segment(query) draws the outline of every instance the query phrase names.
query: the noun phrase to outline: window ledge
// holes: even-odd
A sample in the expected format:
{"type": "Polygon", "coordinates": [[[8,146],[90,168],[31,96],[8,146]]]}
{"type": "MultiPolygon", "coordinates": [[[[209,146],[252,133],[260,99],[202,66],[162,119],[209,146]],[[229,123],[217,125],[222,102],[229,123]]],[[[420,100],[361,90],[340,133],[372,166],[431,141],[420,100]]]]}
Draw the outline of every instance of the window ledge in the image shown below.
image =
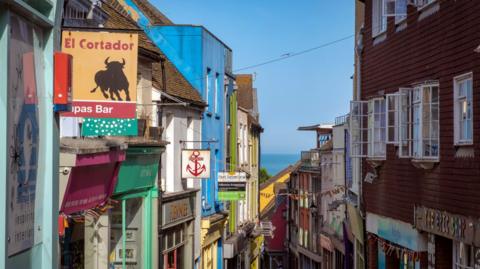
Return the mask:
{"type": "Polygon", "coordinates": [[[373,168],[376,168],[382,166],[385,160],[385,158],[377,157],[370,157],[366,159],[367,163],[373,168]]]}
{"type": "Polygon", "coordinates": [[[381,43],[386,40],[387,34],[386,30],[384,31],[373,35],[373,44],[374,46],[381,43]]]}
{"type": "Polygon", "coordinates": [[[400,21],[396,22],[396,31],[397,33],[402,31],[406,29],[407,27],[407,19],[405,18],[400,21]]]}
{"type": "Polygon", "coordinates": [[[435,165],[439,163],[439,160],[437,159],[412,159],[411,162],[414,167],[422,169],[429,170],[433,169],[435,166],[435,165]]]}
{"type": "Polygon", "coordinates": [[[440,10],[440,5],[438,1],[435,1],[419,8],[418,10],[420,13],[419,18],[418,16],[418,21],[420,21],[436,13],[440,10]]]}

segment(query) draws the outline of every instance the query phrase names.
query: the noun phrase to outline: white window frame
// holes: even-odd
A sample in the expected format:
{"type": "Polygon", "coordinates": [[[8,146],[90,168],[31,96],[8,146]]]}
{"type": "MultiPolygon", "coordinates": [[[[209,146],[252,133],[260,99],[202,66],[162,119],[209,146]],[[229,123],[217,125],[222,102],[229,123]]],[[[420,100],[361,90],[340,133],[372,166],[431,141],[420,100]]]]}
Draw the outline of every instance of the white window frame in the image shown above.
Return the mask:
{"type": "Polygon", "coordinates": [[[399,91],[395,93],[386,95],[386,144],[398,144],[400,139],[400,101],[401,95],[399,91]]]}
{"type": "Polygon", "coordinates": [[[473,98],[473,74],[474,73],[470,72],[453,78],[454,92],[454,143],[456,146],[467,145],[473,145],[473,116],[474,107],[473,98]],[[469,133],[466,138],[462,136],[462,131],[464,127],[464,122],[470,122],[470,128],[467,130],[463,130],[465,132],[469,133]],[[460,96],[460,85],[463,83],[467,83],[466,87],[467,92],[460,96]],[[468,119],[463,119],[462,112],[464,110],[468,110],[468,106],[470,106],[470,113],[466,112],[467,116],[470,115],[468,119]],[[468,94],[468,89],[470,91],[468,94]],[[470,88],[467,86],[470,85],[470,88]]]}
{"type": "Polygon", "coordinates": [[[372,0],[372,17],[371,15],[372,23],[372,37],[376,37],[386,32],[387,30],[387,17],[383,16],[384,0],[372,0]]]}
{"type": "Polygon", "coordinates": [[[350,144],[352,151],[352,157],[366,157],[370,159],[380,159],[382,160],[386,158],[386,105],[385,98],[374,98],[368,101],[351,101],[350,126],[351,135],[350,144]]]}
{"type": "Polygon", "coordinates": [[[407,8],[409,1],[413,1],[411,0],[382,0],[383,2],[383,11],[382,15],[385,17],[395,17],[395,24],[398,24],[402,22],[406,19],[407,15],[407,8]]]}
{"type": "Polygon", "coordinates": [[[368,146],[368,158],[375,159],[386,159],[386,109],[385,98],[374,98],[369,101],[368,116],[368,146]]]}
{"type": "Polygon", "coordinates": [[[440,155],[439,118],[439,83],[420,84],[411,90],[403,89],[401,103],[401,124],[400,133],[401,139],[399,147],[399,154],[401,158],[410,158],[425,160],[438,160],[440,155]],[[433,141],[437,141],[436,149],[430,147],[430,151],[435,150],[436,154],[426,155],[425,143],[428,140],[431,145],[433,141]],[[437,102],[432,102],[432,91],[435,87],[437,91],[437,102]],[[426,117],[425,112],[427,110],[430,116],[428,128],[424,128],[427,123],[425,121],[426,117]],[[424,100],[426,90],[430,90],[430,100],[424,100]],[[417,120],[415,120],[416,110],[418,114],[417,120]],[[436,117],[434,117],[436,109],[436,117]],[[436,136],[434,135],[436,131],[436,136]]]}
{"type": "Polygon", "coordinates": [[[350,136],[350,142],[351,156],[358,158],[368,157],[367,148],[368,150],[368,101],[351,101],[350,108],[350,118],[349,122],[350,136]]]}

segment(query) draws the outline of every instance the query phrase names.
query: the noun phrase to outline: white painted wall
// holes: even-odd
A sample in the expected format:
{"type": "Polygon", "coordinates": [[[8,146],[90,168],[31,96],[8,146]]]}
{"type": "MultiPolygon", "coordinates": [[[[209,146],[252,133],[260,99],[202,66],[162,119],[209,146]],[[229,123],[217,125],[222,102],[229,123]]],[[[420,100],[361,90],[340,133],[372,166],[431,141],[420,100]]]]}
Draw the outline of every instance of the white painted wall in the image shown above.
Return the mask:
{"type": "MultiPolygon", "coordinates": [[[[197,142],[190,142],[180,143],[180,141],[201,141],[201,111],[199,110],[182,106],[163,106],[162,113],[161,126],[165,128],[161,138],[169,143],[162,157],[162,166],[160,178],[161,189],[167,193],[173,193],[183,191],[187,189],[201,189],[201,180],[197,179],[181,179],[181,153],[183,149],[201,148],[201,143],[197,142]]],[[[194,234],[197,235],[200,233],[201,210],[201,193],[199,190],[196,195],[195,210],[195,221],[194,234]]],[[[201,252],[200,240],[194,240],[194,251],[195,259],[200,256],[201,252]]]]}
{"type": "MultiPolygon", "coordinates": [[[[237,112],[237,137],[238,161],[238,169],[247,171],[248,159],[248,117],[247,113],[242,110],[238,109],[237,112]]],[[[244,223],[248,221],[249,218],[248,213],[248,209],[250,197],[249,189],[249,185],[247,182],[246,191],[246,199],[238,202],[238,209],[237,226],[244,223]]]]}

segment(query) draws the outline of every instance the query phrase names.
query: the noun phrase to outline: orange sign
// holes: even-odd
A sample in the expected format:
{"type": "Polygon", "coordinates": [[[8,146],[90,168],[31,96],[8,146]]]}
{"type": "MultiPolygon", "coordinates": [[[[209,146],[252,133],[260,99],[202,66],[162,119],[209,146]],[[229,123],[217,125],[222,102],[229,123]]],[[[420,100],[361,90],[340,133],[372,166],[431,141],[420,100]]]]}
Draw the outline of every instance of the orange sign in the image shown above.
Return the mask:
{"type": "Polygon", "coordinates": [[[62,38],[62,51],[73,56],[72,70],[73,70],[72,80],[73,102],[71,112],[63,114],[64,116],[106,118],[136,118],[136,100],[138,45],[138,35],[130,33],[98,32],[70,31],[63,31],[62,38]]]}

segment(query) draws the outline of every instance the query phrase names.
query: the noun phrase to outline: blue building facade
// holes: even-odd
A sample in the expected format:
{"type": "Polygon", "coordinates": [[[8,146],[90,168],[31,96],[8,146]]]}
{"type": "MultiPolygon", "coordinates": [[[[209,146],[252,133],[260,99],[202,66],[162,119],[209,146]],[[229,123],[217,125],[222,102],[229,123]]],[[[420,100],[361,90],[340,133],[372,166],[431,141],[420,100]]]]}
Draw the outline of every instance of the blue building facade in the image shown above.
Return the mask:
{"type": "Polygon", "coordinates": [[[202,26],[186,25],[163,25],[153,24],[147,14],[131,0],[125,0],[128,10],[139,25],[153,42],[175,66],[186,79],[201,95],[203,99],[208,105],[203,113],[202,126],[202,148],[211,150],[211,177],[202,181],[202,203],[200,240],[202,249],[199,257],[195,257],[197,267],[204,268],[223,268],[222,237],[228,214],[224,212],[223,204],[218,199],[218,172],[227,171],[226,154],[226,145],[228,140],[226,136],[228,111],[227,106],[228,99],[233,89],[233,78],[231,74],[231,49],[206,29],[202,26]]]}

